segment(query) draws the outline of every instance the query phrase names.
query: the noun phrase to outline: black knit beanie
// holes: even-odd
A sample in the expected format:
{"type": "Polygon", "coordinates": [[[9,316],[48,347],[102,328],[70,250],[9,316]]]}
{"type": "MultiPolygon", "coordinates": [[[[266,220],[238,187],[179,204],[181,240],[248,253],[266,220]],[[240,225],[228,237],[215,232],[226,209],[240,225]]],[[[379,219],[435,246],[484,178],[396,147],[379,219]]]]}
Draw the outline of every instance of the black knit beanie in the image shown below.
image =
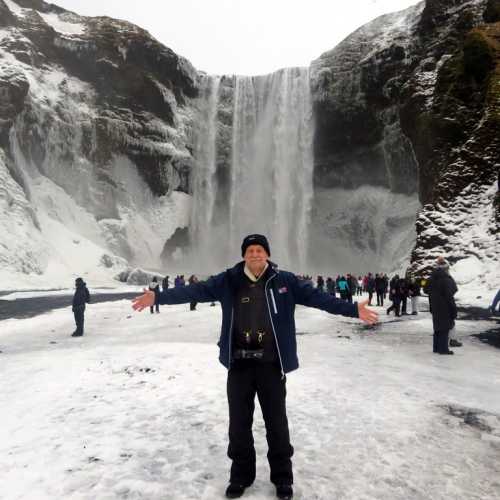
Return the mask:
{"type": "Polygon", "coordinates": [[[247,248],[252,245],[258,245],[262,246],[269,256],[271,255],[268,241],[266,237],[262,235],[258,234],[253,234],[245,237],[242,243],[241,248],[242,252],[242,256],[244,256],[247,248]]]}

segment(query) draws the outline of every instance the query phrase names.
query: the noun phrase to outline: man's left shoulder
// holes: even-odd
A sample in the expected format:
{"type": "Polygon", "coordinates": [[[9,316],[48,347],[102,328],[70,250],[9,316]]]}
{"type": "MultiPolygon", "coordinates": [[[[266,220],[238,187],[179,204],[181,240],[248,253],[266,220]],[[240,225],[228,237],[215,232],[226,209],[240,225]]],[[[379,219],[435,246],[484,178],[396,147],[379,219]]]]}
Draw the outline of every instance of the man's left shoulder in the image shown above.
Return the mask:
{"type": "Polygon", "coordinates": [[[297,279],[295,274],[292,272],[280,269],[277,274],[278,279],[282,280],[283,281],[290,282],[297,279]]]}

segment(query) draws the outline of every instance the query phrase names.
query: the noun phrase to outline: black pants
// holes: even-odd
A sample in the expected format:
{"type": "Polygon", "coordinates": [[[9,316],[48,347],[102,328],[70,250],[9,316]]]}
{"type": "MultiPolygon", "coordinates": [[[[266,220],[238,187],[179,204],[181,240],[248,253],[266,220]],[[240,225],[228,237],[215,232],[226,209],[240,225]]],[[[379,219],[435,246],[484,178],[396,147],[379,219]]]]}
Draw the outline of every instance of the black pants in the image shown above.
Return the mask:
{"type": "Polygon", "coordinates": [[[435,331],[433,337],[433,352],[438,353],[446,353],[449,349],[448,345],[449,341],[448,337],[449,337],[449,330],[441,330],[439,331],[435,331]]]}
{"type": "Polygon", "coordinates": [[[401,314],[407,314],[407,298],[405,295],[401,300],[401,314]]]}
{"type": "Polygon", "coordinates": [[[150,306],[150,311],[152,315],[154,312],[155,309],[158,314],[159,312],[159,301],[157,304],[156,302],[154,306],[150,306]]]}
{"type": "Polygon", "coordinates": [[[371,305],[371,303],[373,296],[373,291],[369,291],[368,293],[369,297],[369,305],[371,305]]]}
{"type": "Polygon", "coordinates": [[[77,335],[83,335],[84,331],[84,316],[85,308],[80,306],[76,306],[73,310],[74,314],[74,317],[76,325],[76,329],[74,333],[77,335]]]}
{"type": "Polygon", "coordinates": [[[382,291],[378,291],[376,292],[377,298],[377,306],[383,306],[384,298],[384,293],[382,291]]]}
{"type": "Polygon", "coordinates": [[[191,302],[190,305],[190,311],[196,310],[197,302],[191,302]]]}
{"type": "Polygon", "coordinates": [[[252,428],[256,393],[259,400],[265,424],[268,447],[267,457],[270,465],[270,481],[275,484],[293,484],[292,464],[291,459],[294,450],[290,443],[288,424],[286,412],[286,380],[282,375],[279,367],[271,363],[263,363],[255,361],[238,361],[229,369],[227,384],[227,391],[229,407],[229,437],[228,456],[232,461],[230,477],[230,482],[247,486],[253,483],[256,473],[256,458],[252,428]]]}
{"type": "Polygon", "coordinates": [[[400,316],[400,302],[401,302],[400,298],[394,297],[392,300],[392,304],[387,310],[388,315],[392,310],[394,310],[396,316],[400,316]]]}

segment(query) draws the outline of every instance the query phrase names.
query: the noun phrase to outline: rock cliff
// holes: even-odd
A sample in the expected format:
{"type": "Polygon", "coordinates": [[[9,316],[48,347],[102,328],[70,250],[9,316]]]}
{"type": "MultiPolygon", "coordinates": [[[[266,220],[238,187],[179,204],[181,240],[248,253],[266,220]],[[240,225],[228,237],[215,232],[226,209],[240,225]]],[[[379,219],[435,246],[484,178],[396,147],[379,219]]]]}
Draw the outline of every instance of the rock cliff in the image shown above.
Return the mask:
{"type": "Polygon", "coordinates": [[[351,189],[367,184],[384,186],[394,193],[417,194],[422,207],[416,221],[417,239],[412,255],[412,270],[425,275],[437,254],[445,253],[453,262],[473,256],[498,260],[498,205],[495,201],[500,152],[498,119],[500,112],[498,71],[500,26],[498,22],[500,8],[497,0],[451,1],[427,0],[404,11],[383,16],[361,28],[312,64],[313,76],[312,83],[317,127],[315,139],[315,181],[318,186],[339,185],[351,189]],[[473,230],[480,222],[486,236],[479,237],[473,230]]]}
{"type": "MultiPolygon", "coordinates": [[[[57,252],[50,240],[49,218],[79,234],[85,242],[132,261],[145,261],[157,266],[164,243],[179,225],[186,225],[186,201],[181,194],[190,192],[190,173],[194,162],[191,149],[192,109],[189,102],[198,95],[198,73],[189,62],[162,45],[143,30],[133,24],[104,17],[94,18],[83,17],[39,0],[0,0],[0,146],[2,154],[4,185],[13,180],[22,190],[12,203],[29,209],[25,214],[31,236],[8,242],[0,255],[2,266],[16,272],[31,269],[42,274],[50,264],[51,255],[57,252]]],[[[0,217],[3,232],[9,230],[8,204],[0,217]]],[[[10,199],[7,191],[0,194],[2,200],[10,199]]]]}

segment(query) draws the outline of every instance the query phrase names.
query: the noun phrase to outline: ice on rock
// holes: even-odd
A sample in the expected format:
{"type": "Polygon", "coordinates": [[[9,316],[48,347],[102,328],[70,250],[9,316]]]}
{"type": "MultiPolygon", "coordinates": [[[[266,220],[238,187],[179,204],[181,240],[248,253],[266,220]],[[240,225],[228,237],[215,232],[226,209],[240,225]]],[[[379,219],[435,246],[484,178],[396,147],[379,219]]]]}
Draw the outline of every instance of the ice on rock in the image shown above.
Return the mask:
{"type": "Polygon", "coordinates": [[[50,26],[56,31],[63,34],[68,35],[80,35],[84,33],[86,28],[85,25],[78,22],[70,22],[71,14],[69,13],[61,15],[53,13],[39,13],[46,23],[50,26]]]}

